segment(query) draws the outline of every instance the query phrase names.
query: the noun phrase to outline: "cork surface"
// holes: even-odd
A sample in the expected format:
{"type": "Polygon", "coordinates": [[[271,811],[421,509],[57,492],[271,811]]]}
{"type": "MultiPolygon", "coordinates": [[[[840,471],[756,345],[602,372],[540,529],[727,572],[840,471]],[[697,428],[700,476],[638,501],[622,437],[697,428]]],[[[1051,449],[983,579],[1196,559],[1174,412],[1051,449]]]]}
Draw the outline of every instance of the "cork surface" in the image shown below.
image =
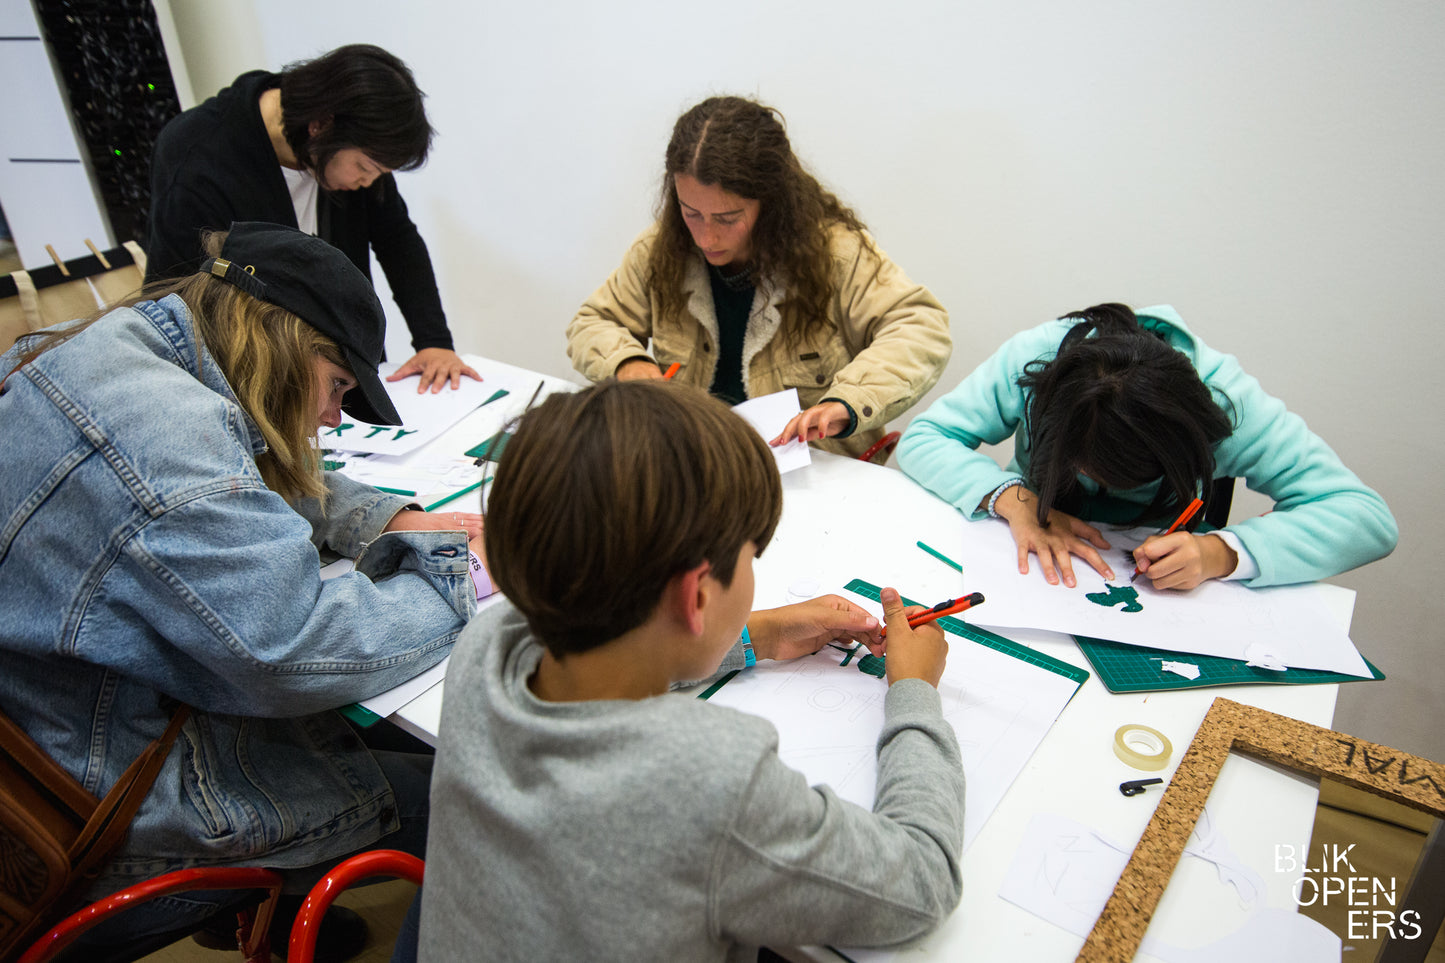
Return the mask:
{"type": "Polygon", "coordinates": [[[1445,817],[1445,765],[1263,710],[1216,697],[1184,756],[1104,909],[1076,960],[1081,961],[1128,961],[1134,957],[1223,764],[1233,750],[1313,776],[1326,776],[1439,817],[1445,817]]]}

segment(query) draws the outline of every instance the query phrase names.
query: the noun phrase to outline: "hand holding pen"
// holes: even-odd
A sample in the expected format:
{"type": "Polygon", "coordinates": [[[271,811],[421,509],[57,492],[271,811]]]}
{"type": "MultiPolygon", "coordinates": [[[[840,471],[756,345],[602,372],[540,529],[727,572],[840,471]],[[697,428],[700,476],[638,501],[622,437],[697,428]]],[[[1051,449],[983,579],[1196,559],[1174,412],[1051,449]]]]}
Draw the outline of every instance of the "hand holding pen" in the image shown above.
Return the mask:
{"type": "Polygon", "coordinates": [[[891,629],[886,660],[886,677],[889,685],[904,679],[915,678],[922,679],[936,688],[943,672],[948,650],[948,643],[942,630],[934,622],[942,615],[926,609],[906,609],[896,589],[884,588],[880,594],[886,622],[885,632],[891,629]]]}
{"type": "Polygon", "coordinates": [[[1141,574],[1147,575],[1155,589],[1188,590],[1209,579],[1222,577],[1232,572],[1237,564],[1235,553],[1224,540],[1213,534],[1200,536],[1183,530],[1202,507],[1202,500],[1196,497],[1166,532],[1152,536],[1133,552],[1137,567],[1131,582],[1141,574]]]}
{"type": "MultiPolygon", "coordinates": [[[[908,625],[913,628],[932,622],[944,617],[960,613],[985,601],[984,596],[976,592],[969,595],[943,601],[930,608],[920,608],[909,613],[907,619],[908,625]]],[[[883,634],[886,639],[888,629],[885,626],[883,634]]]]}
{"type": "Polygon", "coordinates": [[[1148,538],[1134,553],[1136,564],[1134,571],[1130,578],[1130,582],[1135,581],[1142,572],[1148,569],[1151,554],[1141,551],[1144,547],[1156,539],[1161,539],[1175,533],[1189,523],[1194,516],[1203,505],[1202,499],[1195,497],[1186,507],[1177,519],[1164,531],[1148,538]]]}

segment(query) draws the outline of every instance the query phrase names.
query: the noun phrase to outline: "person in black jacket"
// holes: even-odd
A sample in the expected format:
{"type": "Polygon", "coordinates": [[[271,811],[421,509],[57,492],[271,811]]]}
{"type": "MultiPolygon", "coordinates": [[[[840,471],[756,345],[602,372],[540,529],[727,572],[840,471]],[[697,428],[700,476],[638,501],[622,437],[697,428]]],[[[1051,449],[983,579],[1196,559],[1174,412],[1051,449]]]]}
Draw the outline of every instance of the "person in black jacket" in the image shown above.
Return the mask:
{"type": "Polygon", "coordinates": [[[414,169],[424,163],[433,136],[413,74],[402,61],[380,47],[355,43],[285,68],[282,72],[248,71],[214,97],[170,120],[157,139],[153,157],[147,282],[189,275],[200,267],[202,229],[225,229],[234,221],[269,221],[316,234],[344,252],[369,280],[370,251],[374,250],[409,328],[416,353],[389,380],[420,373],[419,391],[459,385],[461,375],[480,377],[454,352],[428,251],[396,186],[392,171],[414,169]]]}

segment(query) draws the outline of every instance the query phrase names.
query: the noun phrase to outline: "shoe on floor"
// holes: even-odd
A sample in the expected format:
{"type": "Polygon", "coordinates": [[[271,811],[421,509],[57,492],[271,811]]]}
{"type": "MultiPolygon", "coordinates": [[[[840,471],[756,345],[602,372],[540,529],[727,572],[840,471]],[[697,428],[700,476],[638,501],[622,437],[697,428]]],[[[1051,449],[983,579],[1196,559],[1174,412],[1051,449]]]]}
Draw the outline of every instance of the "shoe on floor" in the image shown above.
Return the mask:
{"type": "MultiPolygon", "coordinates": [[[[314,957],[315,963],[345,963],[359,954],[366,947],[369,933],[365,918],[348,908],[332,904],[323,917],[318,931],[314,957]]],[[[277,908],[277,913],[270,928],[271,946],[272,952],[283,959],[287,957],[291,928],[300,906],[299,901],[293,910],[286,904],[290,898],[283,896],[277,908]]]]}
{"type": "MultiPolygon", "coordinates": [[[[365,919],[355,912],[344,907],[332,905],[323,918],[319,929],[314,958],[317,963],[344,963],[358,955],[366,947],[369,931],[365,919]]],[[[278,901],[269,930],[270,947],[273,953],[285,960],[288,955],[290,932],[305,897],[283,895],[278,901]]],[[[220,914],[192,936],[193,941],[204,948],[215,950],[236,950],[238,945],[235,913],[220,914]]]]}

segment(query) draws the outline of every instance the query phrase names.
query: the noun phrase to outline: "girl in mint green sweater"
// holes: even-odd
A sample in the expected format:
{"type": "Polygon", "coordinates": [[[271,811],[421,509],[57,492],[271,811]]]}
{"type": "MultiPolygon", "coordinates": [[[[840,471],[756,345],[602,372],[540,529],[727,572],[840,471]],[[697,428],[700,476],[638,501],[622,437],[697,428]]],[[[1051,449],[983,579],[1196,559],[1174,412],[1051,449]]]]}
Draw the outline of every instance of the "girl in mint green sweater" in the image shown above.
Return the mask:
{"type": "Polygon", "coordinates": [[[1381,497],[1344,466],[1330,447],[1240,368],[1236,359],[1205,346],[1168,305],[1135,313],[1121,304],[1105,303],[1018,334],[909,426],[897,450],[903,471],[975,519],[1006,519],[1018,547],[1019,570],[1027,573],[1029,554],[1035,554],[1049,583],[1075,585],[1071,556],[1078,556],[1110,580],[1130,574],[1113,572],[1097,551],[1110,545],[1091,521],[1169,524],[1195,496],[1208,500],[1214,479],[1236,477],[1275,501],[1275,511],[1202,535],[1185,530],[1151,538],[1134,553],[1140,571],[1159,589],[1189,589],[1210,578],[1238,579],[1254,587],[1318,580],[1385,556],[1396,544],[1399,529],[1381,497]],[[1015,459],[1003,469],[977,447],[996,443],[1015,438],[1015,459]]]}

